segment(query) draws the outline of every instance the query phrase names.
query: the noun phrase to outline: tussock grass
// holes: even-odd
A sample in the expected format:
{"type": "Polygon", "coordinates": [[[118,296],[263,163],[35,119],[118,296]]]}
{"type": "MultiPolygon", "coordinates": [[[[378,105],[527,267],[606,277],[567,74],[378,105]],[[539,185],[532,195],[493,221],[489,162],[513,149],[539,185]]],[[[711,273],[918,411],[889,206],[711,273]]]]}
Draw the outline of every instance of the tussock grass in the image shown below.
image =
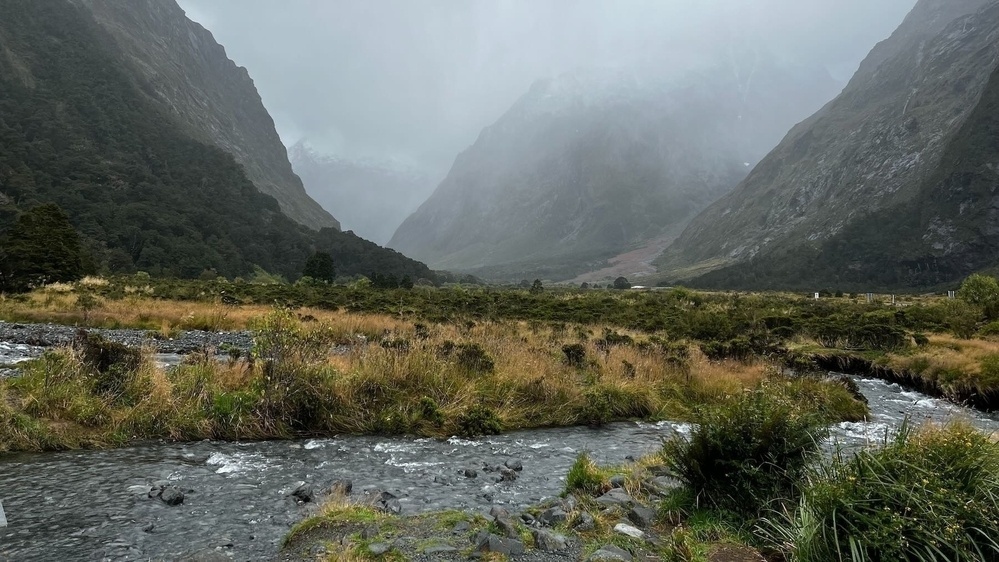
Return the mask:
{"type": "Polygon", "coordinates": [[[364,524],[372,524],[386,520],[389,516],[373,507],[352,501],[346,495],[335,493],[325,497],[316,513],[295,524],[284,538],[284,544],[288,544],[300,536],[322,527],[330,527],[341,523],[364,524]]]}
{"type": "Polygon", "coordinates": [[[837,458],[818,469],[806,483],[800,505],[789,514],[771,519],[764,527],[764,534],[773,538],[776,547],[800,562],[900,560],[927,561],[982,561],[999,560],[999,443],[967,425],[959,423],[941,427],[930,425],[917,430],[906,427],[881,447],[863,451],[852,458],[837,458]]]}
{"type": "Polygon", "coordinates": [[[999,389],[999,341],[979,339],[962,339],[946,334],[929,335],[927,344],[908,354],[889,356],[887,362],[893,368],[913,373],[938,383],[944,391],[952,394],[961,391],[972,390],[982,393],[993,392],[999,389]]]}
{"type": "MultiPolygon", "coordinates": [[[[86,364],[75,350],[59,350],[25,367],[22,377],[0,383],[7,400],[0,450],[116,445],[133,439],[270,438],[309,434],[412,434],[434,436],[473,435],[537,427],[601,424],[624,419],[693,419],[699,409],[750,389],[768,376],[768,364],[762,361],[708,360],[697,348],[683,341],[645,346],[650,336],[628,331],[613,332],[608,326],[556,326],[516,321],[416,325],[399,317],[320,311],[310,317],[282,308],[245,321],[257,334],[252,357],[222,363],[206,355],[194,355],[178,368],[164,373],[146,359],[120,376],[129,382],[124,397],[111,397],[95,390],[94,381],[109,376],[86,364]],[[582,362],[570,363],[561,349],[569,342],[583,346],[582,362]]],[[[835,413],[836,419],[860,419],[867,411],[840,388],[812,381],[786,381],[812,402],[835,413]]]]}

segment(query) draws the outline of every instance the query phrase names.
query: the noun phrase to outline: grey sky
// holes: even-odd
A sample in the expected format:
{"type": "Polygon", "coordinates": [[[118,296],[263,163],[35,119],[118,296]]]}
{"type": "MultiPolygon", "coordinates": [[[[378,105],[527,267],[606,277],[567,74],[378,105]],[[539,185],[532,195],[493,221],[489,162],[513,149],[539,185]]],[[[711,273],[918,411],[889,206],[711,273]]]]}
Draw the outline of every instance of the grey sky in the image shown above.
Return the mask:
{"type": "Polygon", "coordinates": [[[875,43],[889,36],[916,0],[282,0],[178,0],[189,16],[211,30],[233,60],[248,68],[287,145],[305,136],[319,148],[342,155],[403,158],[443,176],[456,154],[473,142],[479,131],[503,113],[535,80],[579,68],[617,66],[652,69],[743,41],[766,45],[779,56],[823,65],[844,82],[875,43]]]}

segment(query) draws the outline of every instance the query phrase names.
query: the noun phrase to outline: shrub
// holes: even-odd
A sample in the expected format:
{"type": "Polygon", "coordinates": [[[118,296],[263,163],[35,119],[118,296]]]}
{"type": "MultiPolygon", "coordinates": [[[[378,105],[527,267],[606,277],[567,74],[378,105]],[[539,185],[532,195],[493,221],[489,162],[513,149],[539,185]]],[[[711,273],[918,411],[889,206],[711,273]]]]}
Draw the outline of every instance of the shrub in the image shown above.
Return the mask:
{"type": "Polygon", "coordinates": [[[458,415],[456,422],[459,435],[465,437],[472,437],[484,435],[496,435],[502,433],[502,423],[494,411],[486,406],[480,405],[475,405],[458,415]]]}
{"type": "Polygon", "coordinates": [[[579,421],[593,427],[598,427],[602,426],[611,420],[613,415],[610,398],[608,394],[605,390],[598,388],[591,388],[584,393],[584,401],[579,416],[579,421]]]}
{"type": "Polygon", "coordinates": [[[600,492],[604,484],[602,475],[598,467],[586,452],[581,452],[577,457],[567,474],[565,488],[563,494],[564,496],[578,491],[591,495],[595,495],[600,492]]]}
{"type": "Polygon", "coordinates": [[[701,416],[700,423],[688,439],[678,438],[665,442],[663,448],[665,463],[671,475],[690,487],[699,499],[720,508],[743,513],[755,514],[773,500],[794,497],[796,483],[803,477],[806,467],[818,452],[818,442],[827,434],[822,417],[796,401],[785,391],[772,384],[765,384],[736,398],[728,404],[711,409],[701,416]]]}
{"type": "Polygon", "coordinates": [[[478,343],[466,343],[457,346],[456,361],[463,368],[471,372],[479,374],[487,374],[493,372],[495,368],[494,360],[489,355],[478,343]]]}
{"type": "Polygon", "coordinates": [[[424,420],[439,428],[445,423],[445,417],[438,404],[434,399],[428,396],[422,396],[419,402],[419,409],[420,417],[424,420]]]}
{"type": "Polygon", "coordinates": [[[928,427],[915,433],[905,426],[884,448],[863,450],[850,459],[839,457],[815,472],[805,490],[799,507],[789,521],[772,525],[780,530],[779,541],[793,545],[795,559],[801,562],[852,561],[980,561],[999,560],[999,458],[999,445],[968,425],[958,424],[944,427],[928,427]]]}
{"type": "MultiPolygon", "coordinates": [[[[136,349],[108,340],[99,335],[80,330],[75,337],[74,346],[79,354],[83,363],[93,374],[93,392],[98,395],[103,395],[115,400],[125,397],[129,393],[130,387],[142,362],[141,352],[136,349]]],[[[139,398],[134,395],[128,398],[139,398]]]]}
{"type": "Polygon", "coordinates": [[[585,366],[586,353],[586,349],[583,344],[576,343],[565,345],[561,348],[565,357],[565,361],[568,365],[579,368],[585,366]]]}

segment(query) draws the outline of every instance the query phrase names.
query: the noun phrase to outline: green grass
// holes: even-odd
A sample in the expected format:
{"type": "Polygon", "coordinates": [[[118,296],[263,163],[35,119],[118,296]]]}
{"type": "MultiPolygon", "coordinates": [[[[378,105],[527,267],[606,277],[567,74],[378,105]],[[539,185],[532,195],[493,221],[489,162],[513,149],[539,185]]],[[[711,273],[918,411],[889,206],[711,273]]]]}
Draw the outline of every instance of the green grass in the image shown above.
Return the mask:
{"type": "Polygon", "coordinates": [[[803,476],[808,465],[817,456],[820,441],[827,435],[826,424],[831,420],[822,415],[821,409],[810,407],[806,400],[787,392],[787,386],[766,382],[757,389],[744,393],[725,403],[706,409],[689,438],[676,438],[664,444],[662,455],[671,474],[689,488],[698,503],[724,510],[751,515],[764,509],[772,502],[794,498],[797,483],[803,476]]]}
{"type": "Polygon", "coordinates": [[[799,506],[787,518],[771,518],[768,529],[778,545],[800,562],[871,562],[885,560],[937,561],[980,561],[999,560],[999,466],[999,443],[967,425],[953,424],[943,427],[929,426],[916,431],[907,426],[882,447],[863,451],[851,458],[840,457],[824,465],[807,480],[799,506]]]}

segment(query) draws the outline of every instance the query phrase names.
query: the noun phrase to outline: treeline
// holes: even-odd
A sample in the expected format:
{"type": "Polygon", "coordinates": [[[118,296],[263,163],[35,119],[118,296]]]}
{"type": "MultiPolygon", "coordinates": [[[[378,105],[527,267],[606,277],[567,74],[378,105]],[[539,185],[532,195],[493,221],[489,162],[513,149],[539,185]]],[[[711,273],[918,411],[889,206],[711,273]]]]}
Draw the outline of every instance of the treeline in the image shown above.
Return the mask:
{"type": "Polygon", "coordinates": [[[424,265],[350,234],[328,229],[315,233],[284,216],[273,198],[259,193],[230,154],[192,139],[173,118],[143,94],[143,78],[132,74],[119,60],[114,44],[87,14],[66,1],[30,2],[0,0],[0,48],[7,54],[0,58],[0,215],[0,230],[10,230],[22,213],[43,204],[55,203],[64,211],[79,234],[82,248],[95,270],[111,273],[147,272],[155,276],[193,278],[210,269],[225,277],[248,276],[258,268],[296,280],[306,260],[317,251],[329,252],[337,261],[341,274],[381,273],[433,279],[433,273],[424,265]]]}

